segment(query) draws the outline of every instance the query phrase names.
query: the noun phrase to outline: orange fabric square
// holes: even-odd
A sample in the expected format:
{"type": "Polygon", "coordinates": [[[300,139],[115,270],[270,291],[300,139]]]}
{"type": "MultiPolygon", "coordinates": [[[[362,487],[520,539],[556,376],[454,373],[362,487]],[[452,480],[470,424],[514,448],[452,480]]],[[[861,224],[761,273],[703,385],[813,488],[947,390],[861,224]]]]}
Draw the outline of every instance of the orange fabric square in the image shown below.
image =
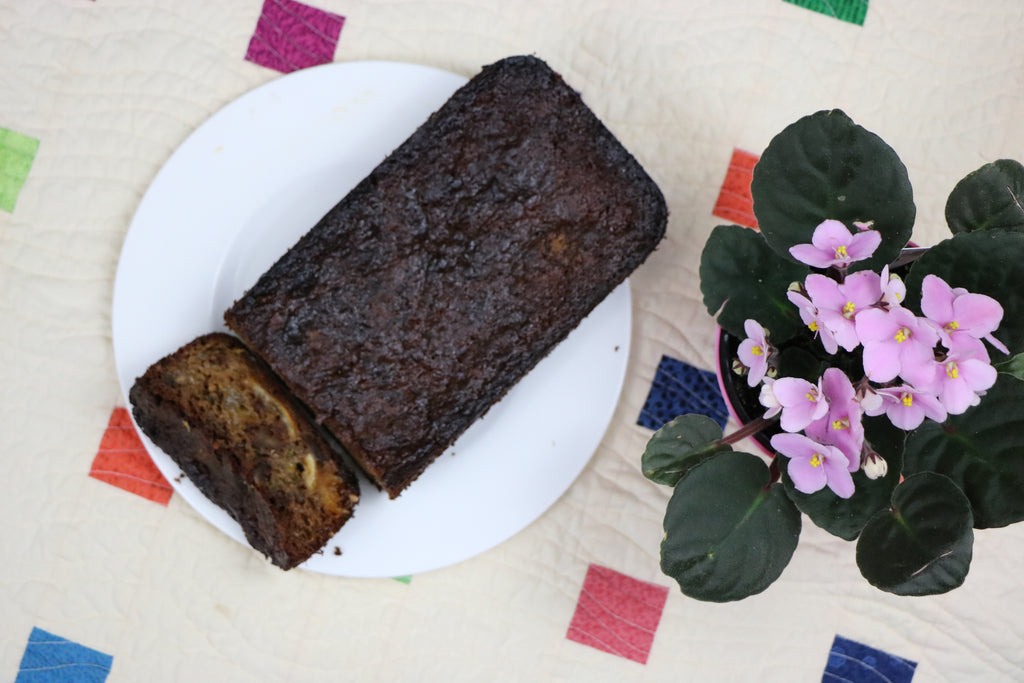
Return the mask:
{"type": "Polygon", "coordinates": [[[89,476],[166,506],[173,493],[173,489],[153,462],[140,439],[127,410],[122,407],[115,407],[112,413],[91,468],[89,476]]]}
{"type": "Polygon", "coordinates": [[[753,169],[760,157],[738,149],[734,149],[726,175],[713,211],[713,215],[746,227],[757,228],[758,224],[753,211],[753,204],[750,188],[753,169]]]}

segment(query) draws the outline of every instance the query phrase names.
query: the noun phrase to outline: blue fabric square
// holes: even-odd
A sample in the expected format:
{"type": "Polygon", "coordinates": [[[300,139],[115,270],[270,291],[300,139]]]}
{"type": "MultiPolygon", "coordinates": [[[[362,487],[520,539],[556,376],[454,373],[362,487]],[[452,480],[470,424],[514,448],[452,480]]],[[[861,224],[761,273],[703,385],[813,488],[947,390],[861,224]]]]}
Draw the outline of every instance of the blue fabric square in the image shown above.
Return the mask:
{"type": "Polygon", "coordinates": [[[38,628],[33,628],[21,662],[15,683],[103,683],[107,678],[111,668],[113,657],[52,634],[38,628]]]}
{"type": "Polygon", "coordinates": [[[679,360],[662,355],[646,401],[637,421],[639,425],[655,430],[659,429],[666,423],[683,413],[697,413],[712,418],[724,428],[729,415],[714,372],[699,369],[679,360]]]}
{"type": "Polygon", "coordinates": [[[837,635],[834,640],[822,681],[824,683],[834,683],[838,681],[854,683],[910,683],[916,669],[917,663],[887,653],[837,635]]]}

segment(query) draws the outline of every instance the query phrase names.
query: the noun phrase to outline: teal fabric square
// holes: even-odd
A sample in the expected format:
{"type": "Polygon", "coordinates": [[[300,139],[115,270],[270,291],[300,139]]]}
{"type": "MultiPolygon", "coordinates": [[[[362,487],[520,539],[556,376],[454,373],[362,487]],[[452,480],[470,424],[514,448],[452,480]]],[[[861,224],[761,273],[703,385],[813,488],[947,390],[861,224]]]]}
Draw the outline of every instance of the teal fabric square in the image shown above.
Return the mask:
{"type": "Polygon", "coordinates": [[[865,20],[868,6],[868,0],[783,0],[787,2],[847,22],[862,26],[865,20]]]}

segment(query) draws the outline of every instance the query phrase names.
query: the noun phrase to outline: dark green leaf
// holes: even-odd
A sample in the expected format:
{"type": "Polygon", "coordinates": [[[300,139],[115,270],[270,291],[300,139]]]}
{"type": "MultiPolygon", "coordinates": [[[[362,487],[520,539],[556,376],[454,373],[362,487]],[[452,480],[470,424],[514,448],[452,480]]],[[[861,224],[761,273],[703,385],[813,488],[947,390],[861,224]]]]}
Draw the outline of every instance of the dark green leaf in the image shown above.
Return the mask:
{"type": "MultiPolygon", "coordinates": [[[[808,350],[806,347],[793,345],[780,350],[777,369],[779,377],[793,377],[800,378],[816,383],[828,366],[824,360],[808,350]]],[[[820,342],[811,341],[809,336],[807,343],[811,344],[813,349],[820,346],[820,342]]]]}
{"type": "Polygon", "coordinates": [[[717,454],[690,470],[677,484],[667,507],[664,525],[666,535],[661,547],[661,567],[663,572],[676,580],[684,594],[700,600],[722,602],[738,600],[763,591],[779,577],[791,558],[798,541],[801,524],[800,514],[778,484],[769,486],[769,469],[761,459],[746,453],[730,451],[717,454]]]}
{"type": "Polygon", "coordinates": [[[942,474],[954,481],[970,500],[976,528],[1001,527],[1024,520],[1024,387],[1024,383],[1009,375],[999,375],[995,386],[986,393],[980,405],[969,409],[962,415],[949,417],[942,425],[928,421],[908,436],[905,453],[904,474],[930,471],[942,474]]]}
{"type": "Polygon", "coordinates": [[[786,297],[788,286],[795,281],[802,281],[809,271],[807,267],[781,259],[767,244],[761,234],[753,230],[734,225],[716,227],[707,240],[702,255],[700,267],[700,282],[706,308],[711,315],[719,314],[718,321],[723,328],[741,339],[746,337],[742,324],[748,318],[756,320],[770,332],[772,343],[780,343],[792,337],[802,325],[797,309],[786,297]]]}
{"type": "Polygon", "coordinates": [[[966,577],[972,556],[973,537],[971,509],[967,498],[953,482],[944,476],[932,473],[922,473],[909,477],[895,488],[892,500],[892,508],[878,513],[866,525],[857,543],[856,560],[862,575],[873,585],[885,591],[900,595],[932,595],[946,592],[960,586],[966,577]]]}
{"type": "Polygon", "coordinates": [[[906,279],[908,304],[914,306],[920,299],[921,285],[925,276],[930,273],[940,277],[953,287],[962,287],[973,293],[984,294],[996,299],[1002,304],[1004,313],[1001,325],[994,335],[1015,354],[1024,352],[1024,298],[1021,287],[1024,282],[1024,233],[1001,230],[984,230],[958,234],[935,245],[914,263],[906,279]]]}
{"type": "Polygon", "coordinates": [[[1019,230],[1024,230],[1024,166],[1015,160],[1003,159],[985,165],[968,175],[957,184],[948,198],[945,210],[946,221],[953,233],[996,228],[1019,230]]]}
{"type": "Polygon", "coordinates": [[[888,467],[886,476],[875,480],[869,479],[861,469],[853,474],[855,492],[851,498],[843,499],[837,496],[827,487],[813,494],[806,494],[796,490],[785,466],[789,460],[780,457],[780,468],[787,494],[801,510],[818,526],[838,537],[851,541],[856,539],[867,522],[874,514],[888,506],[893,490],[899,481],[905,432],[895,427],[884,418],[864,418],[866,439],[876,452],[886,460],[888,467]]]}
{"type": "Polygon", "coordinates": [[[897,155],[881,138],[857,125],[843,111],[821,111],[803,118],[787,127],[772,140],[754,168],[752,182],[753,208],[761,230],[772,247],[789,260],[789,248],[797,244],[810,243],[814,229],[825,219],[841,220],[853,232],[855,221],[874,221],[873,227],[882,234],[883,242],[870,260],[854,264],[852,269],[878,268],[893,261],[910,238],[916,212],[912,190],[906,168],[897,155]]]}
{"type": "Polygon", "coordinates": [[[1011,357],[1001,362],[994,363],[994,365],[999,372],[1008,374],[1013,376],[1020,380],[1024,380],[1024,352],[1011,357]]]}
{"type": "Polygon", "coordinates": [[[656,432],[649,441],[642,457],[642,470],[645,477],[657,483],[674,486],[687,470],[717,452],[724,450],[731,450],[731,445],[720,443],[724,432],[717,422],[706,416],[697,414],[686,414],[673,419],[656,432]]]}

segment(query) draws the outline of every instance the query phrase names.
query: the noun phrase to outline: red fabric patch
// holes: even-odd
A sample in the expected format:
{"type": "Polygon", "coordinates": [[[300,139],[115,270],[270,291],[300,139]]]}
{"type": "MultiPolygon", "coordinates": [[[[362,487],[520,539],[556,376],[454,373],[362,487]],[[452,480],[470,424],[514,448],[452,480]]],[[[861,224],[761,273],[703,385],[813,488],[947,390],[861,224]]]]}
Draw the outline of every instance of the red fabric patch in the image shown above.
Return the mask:
{"type": "Polygon", "coordinates": [[[753,211],[753,204],[750,188],[753,169],[760,157],[738,149],[734,149],[728,170],[712,213],[716,216],[743,226],[754,228],[758,227],[757,221],[753,211]]]}
{"type": "Polygon", "coordinates": [[[570,640],[644,664],[646,663],[668,594],[668,588],[638,580],[592,563],[588,568],[577,606],[566,636],[570,640]]]}
{"type": "Polygon", "coordinates": [[[89,476],[105,482],[166,506],[173,493],[173,489],[153,462],[140,439],[127,410],[122,407],[115,407],[111,415],[99,448],[92,464],[89,476]]]}
{"type": "Polygon", "coordinates": [[[332,62],[345,18],[292,0],[265,0],[255,32],[250,41],[245,59],[260,65],[286,73],[313,66],[332,62]]]}

